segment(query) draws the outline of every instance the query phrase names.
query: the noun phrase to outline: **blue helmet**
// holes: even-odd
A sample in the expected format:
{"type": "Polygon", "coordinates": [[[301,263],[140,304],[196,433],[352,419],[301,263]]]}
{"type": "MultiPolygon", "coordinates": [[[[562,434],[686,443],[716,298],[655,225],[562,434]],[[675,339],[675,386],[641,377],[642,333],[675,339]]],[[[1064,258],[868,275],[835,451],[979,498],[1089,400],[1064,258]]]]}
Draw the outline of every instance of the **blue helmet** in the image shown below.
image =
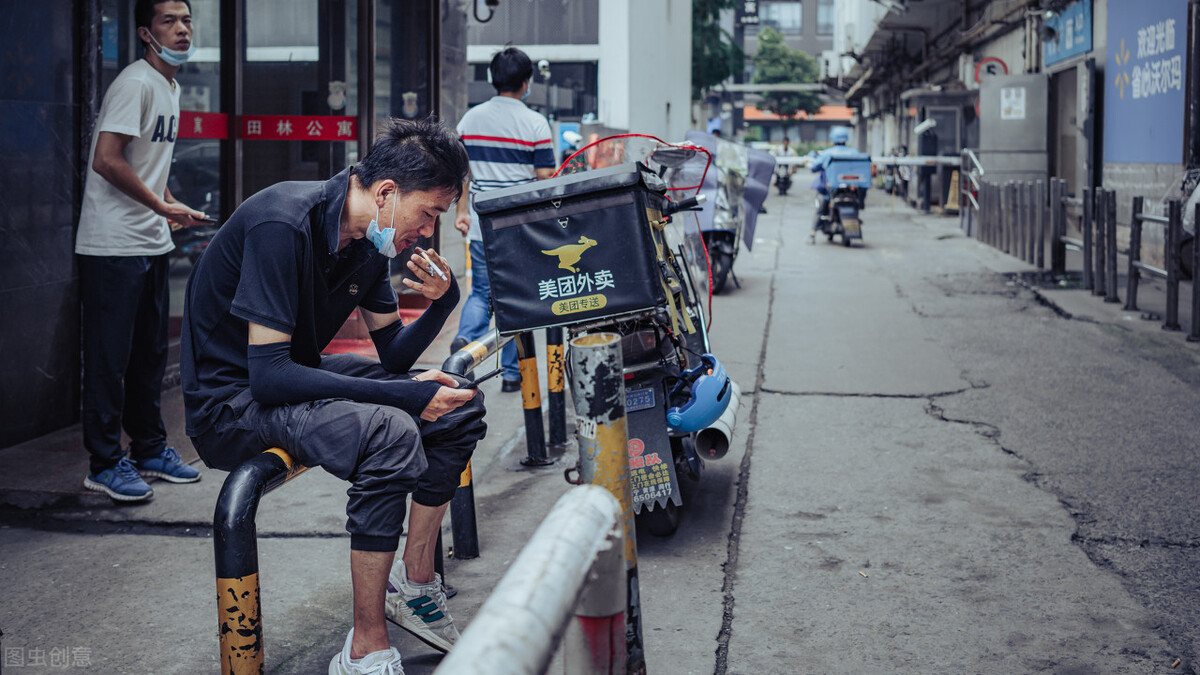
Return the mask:
{"type": "Polygon", "coordinates": [[[834,143],[840,145],[848,143],[850,136],[850,132],[848,128],[841,126],[836,126],[831,129],[830,134],[830,140],[834,143]]]}
{"type": "Polygon", "coordinates": [[[685,432],[696,432],[711,426],[727,408],[732,397],[732,384],[723,367],[714,355],[706,353],[701,356],[701,363],[694,368],[681,373],[679,381],[671,390],[671,395],[683,392],[686,387],[690,387],[690,399],[682,405],[669,408],[666,415],[667,424],[672,431],[685,432]]]}

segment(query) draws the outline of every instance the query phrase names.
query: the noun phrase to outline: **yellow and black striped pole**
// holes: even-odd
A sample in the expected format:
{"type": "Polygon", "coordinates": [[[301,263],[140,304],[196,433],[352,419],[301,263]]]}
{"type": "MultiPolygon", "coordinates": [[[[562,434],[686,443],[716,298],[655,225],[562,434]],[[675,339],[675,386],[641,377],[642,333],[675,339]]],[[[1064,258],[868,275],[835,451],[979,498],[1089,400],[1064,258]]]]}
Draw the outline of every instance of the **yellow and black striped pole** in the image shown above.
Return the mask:
{"type": "Polygon", "coordinates": [[[620,336],[615,333],[596,333],[581,336],[570,341],[569,359],[572,376],[572,397],[576,414],[576,431],[579,447],[579,477],[582,483],[603,487],[616,497],[621,506],[624,525],[626,572],[627,576],[625,624],[627,674],[646,672],[638,579],[636,537],[628,461],[624,379],[620,336]]]}
{"type": "Polygon", "coordinates": [[[214,519],[214,538],[220,658],[223,675],[239,675],[263,672],[263,634],[257,552],[256,513],[261,496],[305,471],[306,467],[297,464],[289,454],[280,448],[271,448],[241,465],[227,476],[218,498],[214,519]]]}
{"type": "MultiPolygon", "coordinates": [[[[452,556],[457,559],[469,559],[478,558],[480,550],[474,504],[473,480],[470,462],[460,476],[460,483],[451,500],[450,507],[451,521],[454,547],[452,556]]],[[[502,348],[511,338],[501,337],[497,331],[493,330],[480,339],[469,343],[453,354],[442,364],[442,371],[463,377],[490,356],[502,348]]]]}
{"type": "Polygon", "coordinates": [[[474,502],[473,481],[470,461],[460,476],[460,482],[450,502],[451,521],[454,547],[452,557],[462,560],[480,557],[480,551],[474,502]]]}
{"type": "Polygon", "coordinates": [[[552,463],[547,455],[541,409],[540,388],[536,355],[536,349],[532,332],[523,332],[516,337],[525,425],[527,452],[527,457],[521,460],[521,464],[527,466],[547,466],[552,463]]]}
{"type": "Polygon", "coordinates": [[[566,429],[565,382],[565,371],[563,337],[563,327],[546,328],[547,357],[548,446],[562,449],[567,442],[566,429]]]}

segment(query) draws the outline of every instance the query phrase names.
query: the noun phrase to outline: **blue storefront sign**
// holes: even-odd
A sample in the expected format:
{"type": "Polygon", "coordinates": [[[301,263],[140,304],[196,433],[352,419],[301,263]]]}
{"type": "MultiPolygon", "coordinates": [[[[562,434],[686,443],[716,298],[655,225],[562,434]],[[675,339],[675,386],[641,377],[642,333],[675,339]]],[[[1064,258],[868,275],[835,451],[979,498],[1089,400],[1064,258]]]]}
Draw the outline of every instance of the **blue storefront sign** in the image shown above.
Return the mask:
{"type": "Polygon", "coordinates": [[[1186,58],[1187,26],[1187,2],[1147,2],[1140,0],[1109,0],[1104,105],[1104,156],[1106,162],[1172,164],[1182,161],[1186,85],[1189,65],[1186,58]]]}
{"type": "Polygon", "coordinates": [[[1045,65],[1049,66],[1072,57],[1090,52],[1092,48],[1092,0],[1080,0],[1066,8],[1058,15],[1045,21],[1045,25],[1055,32],[1055,40],[1043,41],[1043,56],[1045,65]]]}

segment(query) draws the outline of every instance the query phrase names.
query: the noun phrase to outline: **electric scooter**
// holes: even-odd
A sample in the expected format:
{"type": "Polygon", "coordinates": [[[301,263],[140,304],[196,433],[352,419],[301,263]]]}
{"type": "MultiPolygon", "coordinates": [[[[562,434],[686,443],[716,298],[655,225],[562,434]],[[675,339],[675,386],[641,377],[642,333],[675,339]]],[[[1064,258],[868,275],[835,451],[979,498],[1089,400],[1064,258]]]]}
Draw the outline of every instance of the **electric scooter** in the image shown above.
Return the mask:
{"type": "Polygon", "coordinates": [[[693,130],[686,133],[684,141],[704,148],[714,159],[713,169],[706,174],[700,192],[710,197],[698,216],[698,225],[707,251],[711,269],[711,292],[718,295],[723,291],[730,276],[738,284],[733,268],[742,242],[749,250],[753,247],[757,216],[767,196],[776,165],[775,158],[770,153],[693,130]]]}
{"type": "Polygon", "coordinates": [[[614,332],[621,335],[631,484],[638,528],[657,536],[669,536],[677,530],[685,502],[682,482],[695,483],[701,479],[706,461],[721,459],[728,452],[739,404],[740,390],[711,351],[707,331],[711,309],[711,294],[707,292],[710,255],[700,232],[698,210],[708,201],[701,188],[711,167],[711,156],[706,149],[688,144],[670,144],[649,136],[623,135],[599,140],[566,160],[558,174],[568,175],[601,168],[605,158],[637,161],[664,181],[666,200],[662,206],[662,267],[665,297],[657,307],[634,315],[568,326],[572,338],[590,332],[614,332]]]}
{"type": "Polygon", "coordinates": [[[814,237],[817,232],[825,233],[828,241],[839,235],[843,246],[850,247],[853,241],[862,239],[860,211],[865,207],[866,190],[870,187],[871,161],[868,155],[859,154],[854,156],[831,158],[825,169],[825,187],[829,196],[819,195],[815,200],[816,213],[814,227],[814,237]]]}

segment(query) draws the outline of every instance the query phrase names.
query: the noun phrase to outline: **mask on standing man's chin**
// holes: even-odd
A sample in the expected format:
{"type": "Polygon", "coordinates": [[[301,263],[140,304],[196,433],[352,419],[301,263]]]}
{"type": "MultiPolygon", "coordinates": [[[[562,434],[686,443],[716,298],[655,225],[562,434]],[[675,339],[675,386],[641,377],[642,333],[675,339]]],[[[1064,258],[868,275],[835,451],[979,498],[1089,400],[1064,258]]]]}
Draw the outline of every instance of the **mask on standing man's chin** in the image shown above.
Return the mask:
{"type": "Polygon", "coordinates": [[[394,212],[395,204],[393,201],[393,206],[391,224],[388,228],[381,230],[378,225],[378,220],[380,208],[377,204],[377,217],[371,220],[366,231],[366,236],[371,243],[384,255],[389,258],[394,258],[398,253],[395,247],[395,243],[394,236],[395,232],[394,223],[394,212]]]}
{"type": "Polygon", "coordinates": [[[169,65],[177,67],[181,66],[189,60],[195,53],[197,48],[194,40],[191,42],[187,51],[180,51],[167,48],[159,43],[147,30],[147,35],[150,39],[159,48],[156,52],[162,60],[169,65]]]}

